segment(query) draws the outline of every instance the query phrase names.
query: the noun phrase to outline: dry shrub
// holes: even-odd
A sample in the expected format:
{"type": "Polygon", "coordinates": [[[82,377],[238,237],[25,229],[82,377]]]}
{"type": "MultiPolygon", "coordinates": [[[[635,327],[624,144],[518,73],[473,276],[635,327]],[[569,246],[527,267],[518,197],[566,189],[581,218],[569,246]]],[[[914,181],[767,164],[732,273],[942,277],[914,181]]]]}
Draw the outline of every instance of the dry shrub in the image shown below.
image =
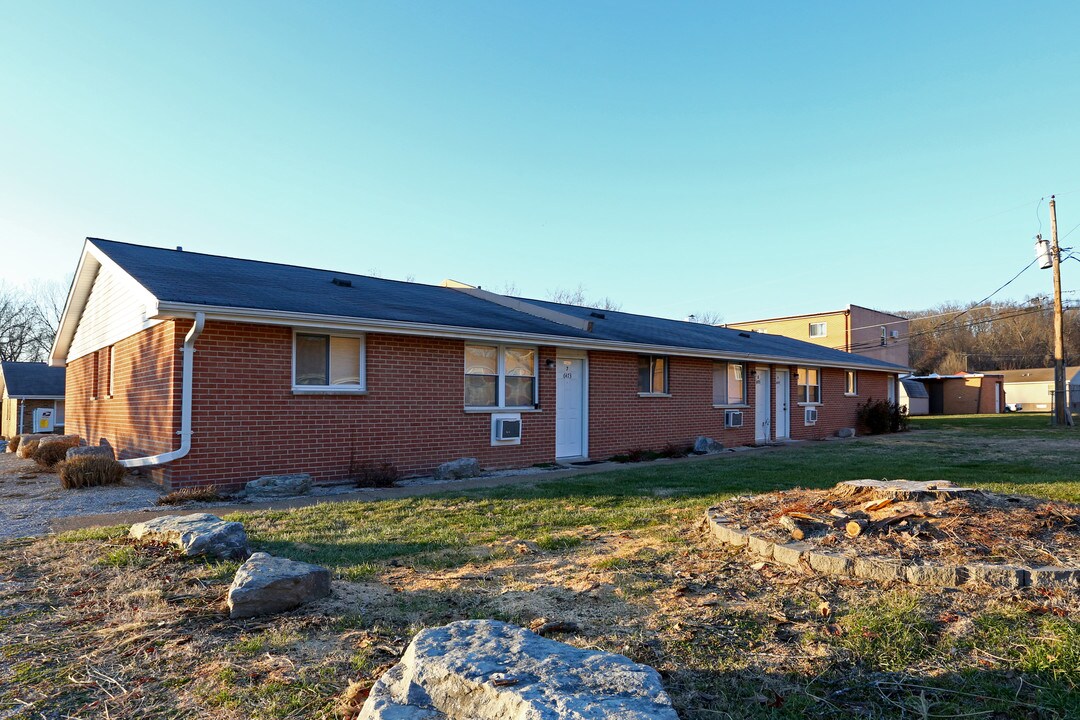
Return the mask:
{"type": "Polygon", "coordinates": [[[22,442],[18,446],[18,451],[19,457],[26,458],[31,458],[37,449],[40,442],[40,438],[31,438],[22,442]]]}
{"type": "Polygon", "coordinates": [[[201,487],[188,487],[179,489],[163,495],[157,499],[156,505],[176,505],[191,502],[214,502],[221,501],[225,498],[218,492],[216,485],[201,487]]]}
{"type": "Polygon", "coordinates": [[[59,465],[58,470],[62,487],[70,489],[99,486],[119,483],[122,479],[126,469],[117,461],[99,456],[77,456],[59,465]]]}
{"type": "Polygon", "coordinates": [[[349,470],[349,476],[359,488],[379,488],[392,487],[401,477],[400,471],[392,464],[388,462],[378,463],[371,461],[351,462],[349,470]]]}
{"type": "Polygon", "coordinates": [[[21,438],[19,435],[15,435],[8,439],[7,452],[11,453],[15,453],[17,451],[21,438]]]}
{"type": "Polygon", "coordinates": [[[53,442],[42,444],[39,442],[37,447],[32,453],[31,458],[41,467],[47,469],[52,469],[59,463],[65,460],[67,452],[70,446],[62,442],[53,442]]]}

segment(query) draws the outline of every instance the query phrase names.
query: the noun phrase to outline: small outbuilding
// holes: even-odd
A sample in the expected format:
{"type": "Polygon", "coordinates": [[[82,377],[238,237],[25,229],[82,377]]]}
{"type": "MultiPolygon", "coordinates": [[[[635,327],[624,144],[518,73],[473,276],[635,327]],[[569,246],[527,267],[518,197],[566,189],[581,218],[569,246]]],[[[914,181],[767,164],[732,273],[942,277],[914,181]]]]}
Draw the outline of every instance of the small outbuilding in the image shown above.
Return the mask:
{"type": "Polygon", "coordinates": [[[899,404],[907,407],[909,416],[929,415],[929,394],[925,385],[917,380],[910,378],[900,378],[899,404]]]}
{"type": "Polygon", "coordinates": [[[54,432],[63,428],[65,411],[65,367],[52,367],[40,362],[1,362],[0,368],[0,435],[6,438],[19,434],[33,432],[54,432]]]}
{"type": "Polygon", "coordinates": [[[984,414],[1002,413],[1005,409],[1005,393],[1002,375],[986,373],[961,373],[953,375],[941,375],[933,373],[925,376],[910,376],[904,379],[921,383],[926,389],[928,396],[928,415],[984,414]]]}

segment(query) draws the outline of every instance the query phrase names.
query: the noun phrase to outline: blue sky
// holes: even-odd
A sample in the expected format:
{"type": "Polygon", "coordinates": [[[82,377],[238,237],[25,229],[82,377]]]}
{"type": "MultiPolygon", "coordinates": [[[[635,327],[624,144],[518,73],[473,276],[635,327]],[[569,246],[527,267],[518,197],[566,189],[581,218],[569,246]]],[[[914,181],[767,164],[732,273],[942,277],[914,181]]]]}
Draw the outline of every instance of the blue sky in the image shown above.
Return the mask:
{"type": "MultiPolygon", "coordinates": [[[[730,321],[858,305],[907,310],[984,297],[1033,259],[1032,236],[1050,230],[1044,197],[1056,192],[1062,235],[1080,223],[1080,41],[1080,5],[1063,3],[722,3],[542,2],[219,3],[1,2],[0,10],[0,278],[10,283],[71,274],[84,236],[90,236],[437,283],[447,277],[536,297],[583,284],[589,297],[609,296],[630,311],[673,317],[710,310],[730,321]]],[[[1032,268],[998,297],[1048,292],[1050,274],[1032,268]]],[[[1064,288],[1080,290],[1080,264],[1064,265],[1064,288]]]]}

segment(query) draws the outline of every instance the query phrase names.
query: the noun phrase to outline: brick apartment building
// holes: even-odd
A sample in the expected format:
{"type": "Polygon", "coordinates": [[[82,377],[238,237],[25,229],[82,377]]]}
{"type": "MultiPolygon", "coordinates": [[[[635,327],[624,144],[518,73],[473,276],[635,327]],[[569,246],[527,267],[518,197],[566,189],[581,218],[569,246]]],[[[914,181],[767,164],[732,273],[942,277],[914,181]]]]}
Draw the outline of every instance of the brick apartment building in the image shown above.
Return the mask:
{"type": "Polygon", "coordinates": [[[127,466],[148,468],[167,489],[197,485],[236,486],[267,473],[309,472],[322,481],[345,477],[358,462],[389,462],[406,474],[425,474],[446,460],[469,456],[492,468],[607,457],[630,450],[689,444],[701,434],[731,445],[826,437],[854,424],[857,404],[892,392],[906,364],[893,364],[781,336],[499,295],[458,283],[430,286],[307,268],[87,239],[52,352],[51,364],[67,366],[67,431],[111,444],[127,466]]]}
{"type": "Polygon", "coordinates": [[[903,317],[856,305],[839,310],[725,324],[730,328],[781,335],[907,367],[909,361],[909,320],[903,317]]]}

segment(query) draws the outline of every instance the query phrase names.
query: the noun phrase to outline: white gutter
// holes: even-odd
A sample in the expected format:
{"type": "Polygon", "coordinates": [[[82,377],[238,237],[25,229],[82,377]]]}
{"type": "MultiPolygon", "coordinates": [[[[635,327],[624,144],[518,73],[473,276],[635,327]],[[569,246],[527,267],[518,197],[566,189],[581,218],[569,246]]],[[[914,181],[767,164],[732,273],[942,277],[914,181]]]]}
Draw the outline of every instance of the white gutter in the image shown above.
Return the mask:
{"type": "Polygon", "coordinates": [[[187,456],[191,446],[193,365],[194,343],[201,333],[205,322],[205,313],[196,311],[194,324],[185,337],[183,348],[181,411],[181,443],[178,449],[157,455],[130,459],[120,461],[121,465],[127,468],[135,468],[161,465],[187,456]]]}

